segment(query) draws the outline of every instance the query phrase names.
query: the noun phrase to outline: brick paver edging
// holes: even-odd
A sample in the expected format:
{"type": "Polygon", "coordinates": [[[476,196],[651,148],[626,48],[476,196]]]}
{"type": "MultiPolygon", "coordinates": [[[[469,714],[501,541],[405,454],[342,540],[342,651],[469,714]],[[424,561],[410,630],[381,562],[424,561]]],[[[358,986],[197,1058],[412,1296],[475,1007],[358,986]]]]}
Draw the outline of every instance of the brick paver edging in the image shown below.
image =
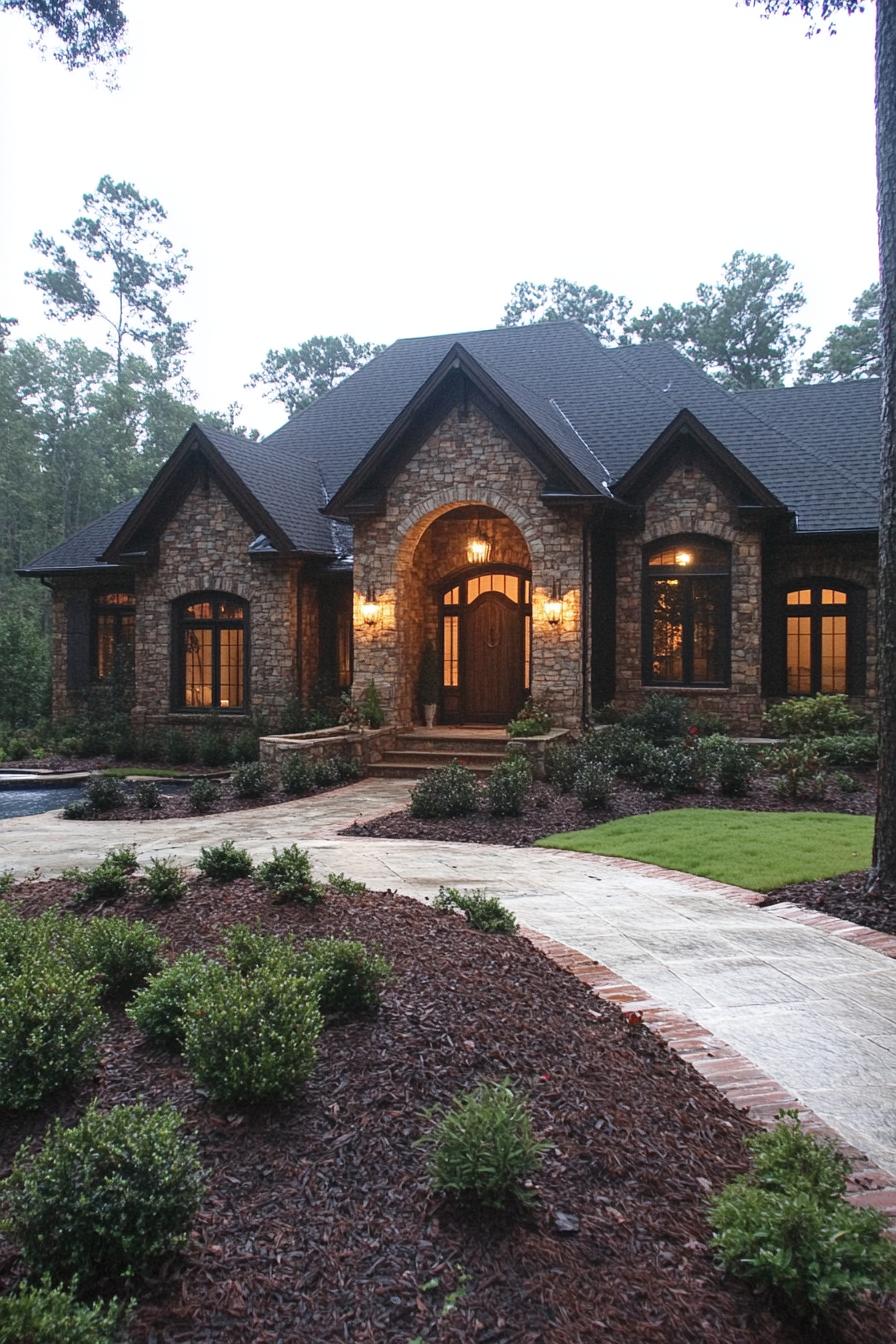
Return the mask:
{"type": "Polygon", "coordinates": [[[770,1128],[781,1108],[795,1109],[804,1127],[817,1135],[833,1139],[852,1165],[849,1199],[857,1205],[873,1206],[896,1220],[896,1175],[878,1167],[776,1081],[745,1056],[692,1019],[653,998],[648,992],[620,977],[618,973],[577,950],[522,925],[519,932],[553,962],[585,984],[600,998],[617,1005],[634,1023],[647,1026],[740,1110],[744,1110],[753,1121],[770,1128]]]}
{"type": "MultiPolygon", "coordinates": [[[[869,949],[896,960],[896,937],[789,901],[784,901],[763,905],[768,898],[766,894],[711,879],[661,867],[640,861],[613,856],[599,856],[602,864],[636,872],[642,875],[679,882],[694,890],[710,892],[736,904],[752,907],[761,906],[766,912],[869,949]]],[[[582,853],[582,857],[591,858],[596,856],[582,853]]]]}

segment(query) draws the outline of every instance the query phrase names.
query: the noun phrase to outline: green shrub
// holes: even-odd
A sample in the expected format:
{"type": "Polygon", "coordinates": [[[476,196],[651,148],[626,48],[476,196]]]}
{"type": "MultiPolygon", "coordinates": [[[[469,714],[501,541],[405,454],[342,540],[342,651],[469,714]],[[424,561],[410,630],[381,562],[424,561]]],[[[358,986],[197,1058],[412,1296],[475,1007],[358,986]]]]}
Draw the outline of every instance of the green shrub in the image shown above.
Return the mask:
{"type": "Polygon", "coordinates": [[[507,725],[507,733],[509,737],[514,738],[540,736],[547,734],[552,728],[552,718],[546,707],[530,698],[524,704],[515,717],[507,725]]]}
{"type": "Polygon", "coordinates": [[[723,735],[717,734],[702,739],[701,744],[705,753],[710,777],[717,783],[720,791],[724,796],[739,797],[748,793],[757,768],[757,762],[749,748],[723,735]]]}
{"type": "Polygon", "coordinates": [[[826,778],[823,760],[809,740],[796,740],[768,750],[763,756],[763,763],[775,778],[774,787],[779,796],[794,800],[798,798],[818,799],[823,797],[826,789],[826,778]]]}
{"type": "Polygon", "coordinates": [[[95,813],[89,804],[83,799],[76,799],[65,806],[62,810],[62,817],[67,820],[85,820],[94,819],[95,813]]]}
{"type": "Polygon", "coordinates": [[[161,734],[160,749],[160,759],[170,764],[175,765],[187,764],[194,759],[194,748],[190,737],[182,731],[177,729],[167,729],[161,734]]]}
{"type": "Polygon", "coordinates": [[[362,777],[363,773],[363,768],[361,763],[358,759],[351,757],[335,757],[334,760],[340,781],[356,780],[362,777]]]}
{"type": "Polygon", "coordinates": [[[295,751],[287,754],[281,767],[281,787],[286,794],[294,796],[304,795],[312,791],[315,786],[315,778],[311,763],[302,752],[295,751]]]}
{"type": "Polygon", "coordinates": [[[5,1226],[32,1271],[48,1273],[59,1282],[76,1277],[86,1285],[135,1276],[184,1243],[204,1189],[203,1175],[194,1144],[181,1135],[182,1118],[172,1106],[119,1105],[102,1114],[92,1102],[77,1125],[65,1129],[58,1120],[47,1131],[41,1151],[34,1156],[26,1144],[16,1155],[10,1175],[0,1187],[6,1213],[5,1226]]]}
{"type": "Polygon", "coordinates": [[[291,939],[242,924],[234,924],[227,930],[223,945],[224,954],[229,967],[241,975],[250,976],[265,967],[276,966],[293,975],[301,975],[300,960],[291,939]]]}
{"type": "Polygon", "coordinates": [[[382,727],[385,722],[385,715],[375,682],[371,680],[362,694],[358,703],[360,718],[362,723],[374,729],[382,727]]]}
{"type": "Polygon", "coordinates": [[[30,754],[30,748],[28,742],[20,738],[11,738],[7,744],[6,751],[6,756],[12,761],[20,761],[26,759],[30,754]]]}
{"type": "Polygon", "coordinates": [[[366,883],[351,879],[343,873],[332,872],[327,875],[327,885],[342,896],[351,897],[363,895],[366,890],[366,883]]]}
{"type": "Polygon", "coordinates": [[[481,889],[463,892],[456,888],[442,886],[433,902],[433,908],[439,911],[457,910],[463,914],[470,925],[480,931],[491,933],[515,934],[517,930],[517,922],[515,916],[495,897],[489,896],[481,889]]]}
{"type": "Polygon", "coordinates": [[[662,746],[675,738],[683,736],[690,720],[687,702],[677,694],[652,694],[647,697],[642,707],[636,712],[629,715],[625,726],[641,733],[655,745],[662,746]]]}
{"type": "Polygon", "coordinates": [[[259,752],[259,739],[257,734],[250,729],[244,729],[235,735],[231,750],[231,759],[236,763],[250,763],[258,760],[259,752]]]}
{"type": "Polygon", "coordinates": [[[375,1012],[379,1005],[381,988],[391,976],[391,965],[380,956],[368,950],[362,942],[332,938],[320,938],[307,941],[302,952],[302,961],[307,977],[315,986],[321,1011],[326,1015],[363,1015],[375,1012]]]}
{"type": "Polygon", "coordinates": [[[157,783],[152,780],[145,779],[137,782],[135,786],[135,798],[139,807],[148,810],[158,810],[161,805],[161,794],[157,783]]]}
{"type": "Polygon", "coordinates": [[[876,735],[856,732],[812,739],[810,745],[827,767],[834,768],[863,770],[875,767],[878,759],[878,741],[876,735]]]}
{"type": "Polygon", "coordinates": [[[189,792],[189,802],[192,810],[200,814],[208,812],[219,800],[221,795],[220,785],[215,780],[207,778],[198,778],[192,782],[189,792]]]}
{"type": "Polygon", "coordinates": [[[545,752],[545,781],[562,793],[572,792],[581,754],[575,744],[562,740],[548,745],[545,752]]]}
{"type": "Polygon", "coordinates": [[[105,1303],[99,1300],[90,1305],[77,1300],[72,1289],[54,1286],[46,1275],[38,1286],[20,1282],[14,1294],[0,1296],[0,1340],[7,1344],[115,1344],[123,1338],[122,1331],[126,1324],[128,1309],[114,1299],[105,1303]]]}
{"type": "Polygon", "coordinates": [[[662,778],[662,759],[659,748],[640,730],[621,724],[585,736],[580,747],[580,753],[584,758],[601,760],[615,774],[624,779],[637,782],[649,788],[662,778]]]}
{"type": "Polygon", "coordinates": [[[60,739],[57,745],[57,748],[60,754],[67,757],[79,757],[83,755],[84,751],[83,741],[80,737],[72,736],[67,736],[60,739]]]}
{"type": "Polygon", "coordinates": [[[134,735],[129,724],[124,730],[117,734],[111,743],[113,756],[120,761],[132,761],[137,754],[137,747],[134,735]]]}
{"type": "Polygon", "coordinates": [[[142,879],[148,896],[158,904],[167,905],[172,904],[187,895],[186,870],[172,859],[160,858],[152,858],[144,871],[142,879]]]}
{"type": "Polygon", "coordinates": [[[264,765],[259,761],[253,761],[241,765],[235,768],[230,777],[230,782],[238,798],[251,799],[262,797],[270,788],[270,782],[264,765]]]}
{"type": "Polygon", "coordinates": [[[777,1128],[746,1141],[752,1157],[752,1171],[730,1182],[712,1202],[710,1213],[714,1248],[727,1271],[767,1290],[801,1314],[815,1316],[829,1308],[849,1303],[868,1291],[883,1292],[896,1289],[896,1248],[886,1234],[887,1221],[877,1210],[856,1208],[844,1200],[849,1163],[830,1143],[818,1141],[801,1131],[796,1112],[784,1112],[777,1128]]]}
{"type": "Polygon", "coordinates": [[[135,996],[125,1011],[143,1033],[154,1043],[166,1048],[179,1050],[183,1048],[186,1012],[190,1003],[209,980],[224,973],[222,966],[200,954],[184,953],[175,961],[149,978],[146,984],[135,996]]]}
{"type": "Polygon", "coordinates": [[[622,721],[624,717],[623,712],[608,701],[593,708],[591,714],[591,723],[596,725],[603,724],[615,724],[622,721]]]}
{"type": "Polygon", "coordinates": [[[520,815],[524,803],[532,782],[532,773],[527,759],[521,753],[513,753],[496,765],[489,776],[485,788],[486,798],[491,815],[500,816],[520,815]]]}
{"type": "Polygon", "coordinates": [[[293,845],[281,851],[274,849],[272,858],[258,868],[259,879],[270,889],[280,901],[314,905],[323,898],[323,886],[314,879],[308,852],[293,845]]]}
{"type": "Polygon", "coordinates": [[[254,870],[253,860],[246,850],[238,848],[232,840],[226,840],[217,845],[202,848],[196,865],[201,874],[213,882],[227,883],[237,879],[251,876],[254,870]]]}
{"type": "Polygon", "coordinates": [[[410,811],[413,816],[429,818],[449,817],[469,814],[475,810],[477,798],[476,775],[471,771],[454,760],[450,765],[430,771],[413,787],[410,797],[410,811]]]}
{"type": "Polygon", "coordinates": [[[730,729],[725,719],[720,715],[711,711],[694,711],[688,715],[687,731],[690,732],[695,729],[700,738],[711,737],[728,737],[730,729]]]}
{"type": "Polygon", "coordinates": [[[101,813],[124,806],[127,801],[127,796],[121,780],[111,775],[94,774],[90,776],[84,787],[84,797],[94,812],[101,813]]]}
{"type": "Polygon", "coordinates": [[[312,763],[313,778],[315,786],[319,788],[330,788],[342,782],[342,775],[336,758],[330,757],[320,759],[312,763]]]}
{"type": "Polygon", "coordinates": [[[227,765],[230,761],[231,749],[229,741],[219,727],[211,726],[198,734],[196,745],[196,753],[198,761],[203,765],[209,767],[219,767],[227,765]]]}
{"type": "Polygon", "coordinates": [[[6,895],[12,888],[15,884],[15,872],[11,869],[0,870],[0,896],[6,895]]]}
{"type": "Polygon", "coordinates": [[[106,1020],[98,1004],[99,990],[90,972],[76,964],[68,932],[69,924],[58,919],[22,920],[10,913],[3,918],[0,941],[0,1108],[33,1108],[52,1092],[87,1075],[95,1063],[97,1042],[106,1020]]]}
{"type": "Polygon", "coordinates": [[[136,850],[130,845],[107,851],[102,861],[94,869],[78,874],[81,889],[80,893],[81,899],[93,901],[105,901],[122,899],[128,892],[128,878],[134,873],[137,867],[136,850]]]}
{"type": "Polygon", "coordinates": [[[289,972],[283,965],[268,963],[247,978],[233,972],[209,979],[187,1006],[184,1057],[197,1082],[208,1091],[212,1098],[223,1103],[254,1103],[274,1101],[291,1096],[312,1071],[316,1057],[316,1042],[323,1026],[314,985],[289,972]]]}
{"type": "Polygon", "coordinates": [[[585,756],[579,761],[573,777],[573,791],[581,804],[586,807],[600,807],[605,806],[611,795],[613,787],[613,776],[605,764],[599,760],[585,756]]]}
{"type": "Polygon", "coordinates": [[[483,1083],[473,1091],[457,1095],[448,1109],[437,1108],[429,1114],[437,1121],[423,1142],[429,1146],[428,1172],[432,1186],[439,1193],[489,1209],[503,1209],[513,1205],[531,1203],[533,1196],[524,1183],[535,1175],[547,1145],[534,1139],[528,1107],[514,1092],[508,1079],[495,1083],[483,1083]]]}
{"type": "Polygon", "coordinates": [[[853,776],[843,772],[836,772],[833,776],[833,781],[836,787],[842,792],[846,794],[852,794],[861,791],[861,784],[857,782],[853,776]]]}
{"type": "Polygon", "coordinates": [[[666,797],[673,797],[680,794],[700,791],[706,782],[709,768],[709,761],[699,739],[694,737],[689,744],[671,743],[663,748],[659,748],[654,772],[648,772],[651,787],[659,787],[666,797]]]}
{"type": "Polygon", "coordinates": [[[867,717],[852,710],[845,695],[817,694],[809,697],[794,697],[768,707],[763,720],[771,736],[779,737],[824,737],[863,731],[867,717]]]}
{"type": "Polygon", "coordinates": [[[127,998],[161,967],[163,940],[152,926],[141,920],[130,920],[114,916],[92,918],[83,922],[75,939],[75,954],[83,969],[93,971],[103,993],[115,998],[127,998]]]}

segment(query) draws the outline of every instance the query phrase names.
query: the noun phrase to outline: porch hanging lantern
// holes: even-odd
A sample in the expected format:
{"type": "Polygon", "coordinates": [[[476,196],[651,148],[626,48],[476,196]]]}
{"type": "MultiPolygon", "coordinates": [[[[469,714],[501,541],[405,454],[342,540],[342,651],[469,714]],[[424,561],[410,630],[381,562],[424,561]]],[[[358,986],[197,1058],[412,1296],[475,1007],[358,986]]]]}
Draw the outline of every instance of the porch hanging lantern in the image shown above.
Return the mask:
{"type": "Polygon", "coordinates": [[[477,520],[473,531],[468,540],[466,550],[468,562],[472,565],[478,565],[487,563],[491,554],[491,541],[481,520],[477,520]]]}
{"type": "Polygon", "coordinates": [[[563,605],[559,581],[555,579],[552,584],[551,596],[545,600],[544,607],[545,617],[552,628],[556,628],[561,624],[563,605]]]}
{"type": "Polygon", "coordinates": [[[371,627],[375,625],[379,616],[380,608],[380,603],[377,598],[372,583],[367,589],[366,595],[360,605],[360,610],[363,622],[366,626],[371,627]]]}

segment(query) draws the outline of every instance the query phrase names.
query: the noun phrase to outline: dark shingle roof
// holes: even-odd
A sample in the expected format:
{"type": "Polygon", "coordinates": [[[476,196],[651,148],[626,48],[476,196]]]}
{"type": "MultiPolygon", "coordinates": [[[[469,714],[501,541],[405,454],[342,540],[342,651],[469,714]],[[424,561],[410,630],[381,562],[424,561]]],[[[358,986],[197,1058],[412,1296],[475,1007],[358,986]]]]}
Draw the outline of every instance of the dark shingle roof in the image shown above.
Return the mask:
{"type": "Polygon", "coordinates": [[[270,516],[280,527],[296,550],[331,557],[341,554],[332,522],[320,512],[328,499],[318,462],[312,456],[301,456],[278,447],[270,442],[255,442],[200,424],[201,431],[231,467],[270,516]]]}
{"type": "MultiPolygon", "coordinates": [[[[541,430],[596,492],[604,493],[633,467],[682,410],[689,410],[782,504],[795,511],[799,531],[846,531],[876,527],[878,479],[877,382],[841,383],[731,394],[664,342],[606,349],[578,322],[559,322],[400,340],[258,444],[202,425],[202,432],[296,549],[329,558],[351,553],[351,531],[320,513],[456,345],[461,346],[541,430]]],[[[130,501],[33,563],[21,572],[84,567],[106,547],[138,501],[130,501]]]]}
{"type": "Polygon", "coordinates": [[[70,537],[38,558],[18,570],[21,575],[40,575],[44,573],[98,569],[115,573],[120,566],[101,562],[96,558],[102,554],[126,521],[142,497],[141,495],[119,506],[92,522],[70,537]]]}
{"type": "Polygon", "coordinates": [[[737,398],[756,415],[777,428],[812,453],[813,459],[827,464],[830,470],[828,481],[839,493],[839,499],[832,498],[834,491],[821,482],[823,498],[821,506],[826,515],[832,508],[837,519],[848,518],[848,522],[832,522],[829,527],[876,528],[878,521],[880,478],[880,379],[866,379],[815,384],[739,393],[737,398]]]}

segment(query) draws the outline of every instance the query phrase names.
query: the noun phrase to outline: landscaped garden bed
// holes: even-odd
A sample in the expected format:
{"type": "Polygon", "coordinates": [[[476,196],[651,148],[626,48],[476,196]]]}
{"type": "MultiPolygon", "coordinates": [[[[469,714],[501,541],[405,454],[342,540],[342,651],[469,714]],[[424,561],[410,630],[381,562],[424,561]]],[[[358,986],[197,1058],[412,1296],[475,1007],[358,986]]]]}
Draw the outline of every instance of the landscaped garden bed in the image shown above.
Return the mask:
{"type": "Polygon", "coordinates": [[[896,901],[870,895],[867,890],[869,878],[868,870],[861,870],[830,878],[785,885],[770,892],[764,904],[771,905],[784,901],[792,902],[813,910],[862,925],[875,930],[896,936],[896,901]]]}
{"type": "MultiPolygon", "coordinates": [[[[261,1107],[211,1099],[220,1077],[202,1085],[177,1052],[150,1044],[117,1001],[108,1002],[96,1073],[32,1109],[5,1113],[0,1147],[4,1173],[21,1144],[39,1140],[53,1117],[70,1127],[96,1097],[101,1114],[120,1103],[175,1104],[207,1176],[186,1246],[128,1285],[137,1302],[128,1337],[135,1341],[352,1341],[356,1344],[591,1344],[592,1340],[795,1344],[821,1338],[814,1323],[786,1323],[767,1301],[718,1269],[708,1243],[707,1199],[747,1165],[743,1142],[752,1127],[733,1107],[641,1025],[601,1001],[518,937],[478,932],[461,919],[393,894],[328,887],[313,906],[275,902],[270,887],[252,877],[222,883],[195,877],[159,905],[138,874],[109,884],[102,912],[145,921],[163,939],[166,959],[187,952],[220,956],[221,943],[235,922],[297,940],[330,936],[357,938],[392,964],[378,1015],[329,1022],[319,1038],[317,1062],[293,1098],[261,1107]],[[459,1092],[507,1078],[529,1109],[534,1136],[546,1146],[525,1207],[498,1215],[464,1211],[432,1189],[423,1138],[435,1124],[430,1108],[449,1105],[459,1092]]],[[[28,917],[53,908],[90,916],[85,878],[74,877],[14,886],[5,899],[28,917]]],[[[892,1307],[870,1301],[845,1313],[839,1338],[847,1344],[880,1344],[893,1338],[892,1307]]],[[[16,1244],[0,1239],[0,1287],[10,1292],[24,1273],[16,1244]]]]}

